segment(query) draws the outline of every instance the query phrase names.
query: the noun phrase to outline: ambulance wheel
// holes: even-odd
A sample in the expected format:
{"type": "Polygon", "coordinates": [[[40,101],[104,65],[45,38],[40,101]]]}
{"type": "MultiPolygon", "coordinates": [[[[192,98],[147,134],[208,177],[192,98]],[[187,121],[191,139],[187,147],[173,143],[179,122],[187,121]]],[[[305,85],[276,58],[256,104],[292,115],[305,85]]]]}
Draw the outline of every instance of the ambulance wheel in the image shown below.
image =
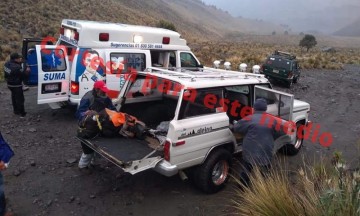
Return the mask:
{"type": "Polygon", "coordinates": [[[209,155],[203,164],[197,167],[197,170],[195,170],[195,183],[197,187],[206,193],[216,193],[224,187],[230,176],[230,170],[231,160],[232,156],[230,152],[224,149],[217,149],[209,155]]]}
{"type": "MultiPolygon", "coordinates": [[[[297,134],[295,144],[287,144],[280,149],[280,152],[284,154],[289,156],[293,156],[297,154],[300,150],[303,144],[303,141],[304,131],[302,131],[302,138],[299,138],[297,134]]],[[[300,123],[298,123],[296,124],[297,128],[296,132],[297,132],[299,128],[302,124],[300,123]]]]}

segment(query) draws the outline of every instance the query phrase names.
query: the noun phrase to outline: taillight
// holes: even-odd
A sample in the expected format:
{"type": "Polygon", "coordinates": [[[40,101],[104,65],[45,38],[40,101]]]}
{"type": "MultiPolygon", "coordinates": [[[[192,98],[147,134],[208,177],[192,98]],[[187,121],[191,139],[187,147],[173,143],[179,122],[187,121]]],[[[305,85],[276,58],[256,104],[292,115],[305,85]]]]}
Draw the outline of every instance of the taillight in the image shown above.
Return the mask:
{"type": "Polygon", "coordinates": [[[167,139],[164,145],[164,159],[168,161],[170,161],[170,149],[171,141],[167,139]]]}
{"type": "Polygon", "coordinates": [[[162,43],[165,44],[170,44],[170,37],[163,37],[162,43]]]}
{"type": "Polygon", "coordinates": [[[289,72],[288,78],[291,78],[293,76],[293,72],[289,72]]]}
{"type": "Polygon", "coordinates": [[[79,83],[77,82],[71,81],[71,94],[75,95],[79,95],[79,83]]]}

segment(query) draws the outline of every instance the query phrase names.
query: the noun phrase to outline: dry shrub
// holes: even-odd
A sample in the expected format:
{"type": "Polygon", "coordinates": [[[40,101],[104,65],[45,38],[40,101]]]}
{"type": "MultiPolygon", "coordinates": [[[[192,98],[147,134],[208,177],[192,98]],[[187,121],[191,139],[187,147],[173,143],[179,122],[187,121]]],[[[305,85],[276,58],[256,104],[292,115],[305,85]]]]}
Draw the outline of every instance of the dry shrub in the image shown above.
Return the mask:
{"type": "Polygon", "coordinates": [[[4,67],[4,63],[6,62],[0,61],[0,69],[1,67],[0,74],[0,82],[3,81],[4,81],[4,71],[1,69],[4,67]]]}
{"type": "Polygon", "coordinates": [[[238,215],[269,216],[275,215],[280,216],[294,215],[321,216],[351,216],[360,215],[360,171],[354,172],[347,170],[341,158],[341,154],[333,154],[338,158],[332,161],[336,165],[331,165],[323,160],[320,164],[311,166],[305,164],[296,174],[296,181],[290,179],[289,173],[283,169],[277,169],[273,168],[268,174],[262,175],[257,168],[251,176],[251,187],[242,189],[245,191],[238,190],[233,203],[238,215]]]}
{"type": "Polygon", "coordinates": [[[269,174],[262,175],[259,169],[255,169],[253,174],[251,177],[252,186],[249,188],[244,188],[244,193],[239,189],[237,198],[234,202],[238,215],[249,216],[249,215],[256,216],[266,216],[275,215],[279,216],[298,215],[307,215],[311,216],[320,215],[320,210],[316,205],[318,198],[313,188],[313,185],[307,182],[304,182],[304,187],[300,190],[293,187],[288,177],[288,173],[283,170],[277,170],[273,169],[269,174]],[[302,194],[301,190],[307,192],[302,194]]]}

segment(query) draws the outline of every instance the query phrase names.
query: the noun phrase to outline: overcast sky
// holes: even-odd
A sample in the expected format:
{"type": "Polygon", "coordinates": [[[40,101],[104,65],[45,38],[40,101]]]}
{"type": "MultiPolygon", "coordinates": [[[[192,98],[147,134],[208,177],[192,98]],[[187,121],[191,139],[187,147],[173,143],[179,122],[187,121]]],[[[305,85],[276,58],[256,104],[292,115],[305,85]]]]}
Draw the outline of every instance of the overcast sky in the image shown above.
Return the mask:
{"type": "Polygon", "coordinates": [[[273,22],[279,24],[287,24],[291,26],[293,30],[297,31],[316,30],[327,33],[331,33],[360,18],[360,0],[201,0],[207,4],[214,5],[222,9],[227,11],[234,16],[240,16],[244,18],[261,19],[273,22]]]}

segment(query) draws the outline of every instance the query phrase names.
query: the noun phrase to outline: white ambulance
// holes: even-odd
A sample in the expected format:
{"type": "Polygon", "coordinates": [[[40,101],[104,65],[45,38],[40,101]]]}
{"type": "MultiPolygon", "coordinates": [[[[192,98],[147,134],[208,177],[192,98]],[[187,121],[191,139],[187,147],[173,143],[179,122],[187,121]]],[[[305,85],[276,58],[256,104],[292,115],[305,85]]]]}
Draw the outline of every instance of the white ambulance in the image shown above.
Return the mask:
{"type": "Polygon", "coordinates": [[[25,39],[23,45],[23,51],[31,69],[30,82],[38,85],[38,104],[48,103],[53,108],[58,108],[66,102],[73,104],[78,104],[85,93],[92,89],[95,80],[105,80],[110,91],[109,95],[112,99],[117,97],[129,73],[135,71],[143,71],[150,66],[165,68],[197,68],[202,66],[179,33],[165,29],[116,23],[98,22],[66,19],[61,22],[60,36],[57,40],[50,37],[40,40],[33,40],[25,39]],[[40,44],[28,49],[30,42],[40,42],[40,44]]]}

